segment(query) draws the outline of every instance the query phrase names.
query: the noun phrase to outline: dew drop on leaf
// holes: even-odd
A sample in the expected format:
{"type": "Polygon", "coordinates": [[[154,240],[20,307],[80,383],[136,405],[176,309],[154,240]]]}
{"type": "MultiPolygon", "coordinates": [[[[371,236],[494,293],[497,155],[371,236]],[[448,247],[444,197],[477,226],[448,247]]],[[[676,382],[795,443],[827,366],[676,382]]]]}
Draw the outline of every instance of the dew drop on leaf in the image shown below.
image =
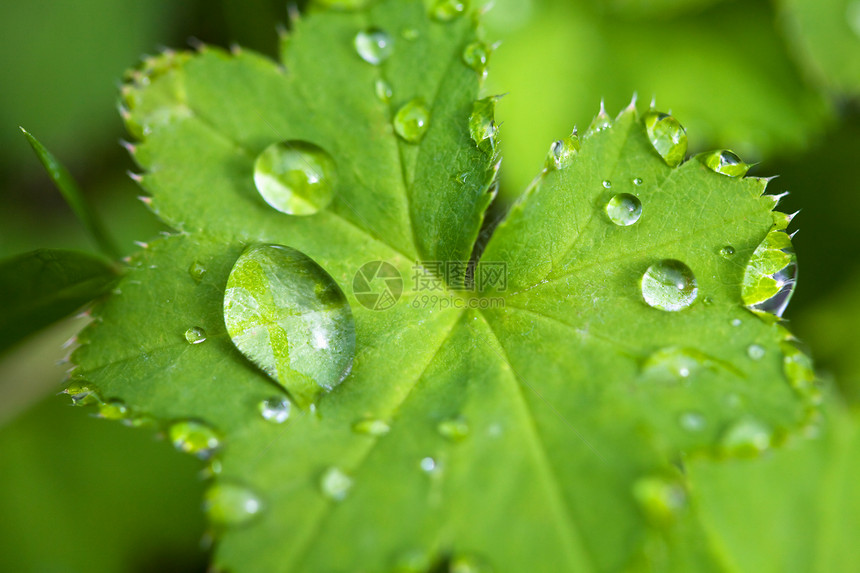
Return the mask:
{"type": "Polygon", "coordinates": [[[212,523],[222,526],[237,526],[246,524],[259,515],[263,508],[261,500],[250,488],[234,483],[222,482],[215,484],[208,488],[204,495],[204,509],[212,523]]]}
{"type": "Polygon", "coordinates": [[[168,430],[168,437],[177,450],[194,455],[201,459],[209,459],[221,445],[220,438],[214,429],[205,423],[194,420],[184,420],[173,423],[168,430]]]}
{"type": "Polygon", "coordinates": [[[236,262],[228,278],[224,301],[224,318],[229,336],[243,355],[285,388],[300,406],[305,407],[313,403],[321,392],[329,391],[339,384],[351,369],[355,348],[355,332],[352,312],[344,294],[332,277],[311,258],[297,250],[282,245],[256,245],[247,248],[236,262]]]}
{"type": "Polygon", "coordinates": [[[793,294],[796,283],[797,271],[797,261],[789,236],[781,230],[771,230],[755,250],[746,266],[742,286],[742,299],[745,306],[761,317],[767,319],[774,319],[782,316],[788,305],[793,294]]]}
{"type": "Polygon", "coordinates": [[[99,401],[98,396],[88,383],[81,381],[74,381],[67,386],[63,391],[63,392],[71,397],[73,405],[78,406],[84,406],[100,402],[99,401]]]}
{"type": "Polygon", "coordinates": [[[741,177],[745,175],[751,166],[745,164],[734,152],[727,150],[718,150],[709,153],[703,156],[703,161],[706,166],[714,172],[733,177],[741,177]]]}
{"type": "Polygon", "coordinates": [[[416,98],[403,105],[396,114],[393,121],[395,132],[404,140],[410,143],[418,143],[423,137],[429,127],[430,113],[425,103],[420,99],[416,98]]]}
{"type": "Polygon", "coordinates": [[[359,56],[365,61],[373,65],[379,65],[390,57],[393,51],[393,43],[391,38],[388,33],[381,29],[377,28],[369,28],[369,29],[359,32],[354,39],[354,45],[359,56]]]}
{"type": "Polygon", "coordinates": [[[206,340],[206,334],[203,328],[195,326],[189,328],[185,331],[184,336],[186,340],[189,344],[200,344],[206,340]]]}
{"type": "Polygon", "coordinates": [[[815,380],[816,378],[811,359],[806,353],[790,342],[787,341],[780,344],[783,355],[783,371],[791,386],[802,393],[817,395],[819,391],[815,386],[815,380]]]}
{"type": "Polygon", "coordinates": [[[494,115],[496,97],[488,97],[476,101],[473,105],[472,113],[469,118],[469,125],[470,135],[475,144],[481,147],[485,141],[489,142],[490,149],[495,148],[495,137],[497,129],[495,122],[494,115]]]}
{"type": "Polygon", "coordinates": [[[200,283],[205,275],[207,271],[204,265],[199,262],[195,261],[189,267],[188,271],[190,276],[195,282],[200,283]]]}
{"type": "Polygon", "coordinates": [[[330,467],[322,475],[320,479],[320,487],[323,494],[328,498],[335,501],[341,501],[345,499],[353,484],[353,480],[340,469],[336,467],[330,467]]]}
{"type": "Polygon", "coordinates": [[[679,311],[688,307],[695,301],[698,291],[697,282],[692,271],[687,265],[680,261],[672,259],[666,259],[652,265],[644,273],[641,283],[641,289],[644,300],[648,305],[661,310],[670,311],[679,311]]]}
{"type": "Polygon", "coordinates": [[[722,247],[719,252],[723,257],[727,257],[727,258],[732,256],[735,254],[735,250],[732,246],[728,245],[723,247],[722,247]]]}
{"type": "Polygon", "coordinates": [[[742,320],[738,318],[731,320],[731,325],[735,327],[737,327],[741,326],[742,322],[742,320]]]}
{"type": "Polygon", "coordinates": [[[129,408],[123,401],[116,399],[112,399],[99,404],[99,411],[98,416],[105,419],[114,420],[121,420],[127,418],[129,413],[129,408]]]}
{"type": "Polygon", "coordinates": [[[375,81],[374,87],[375,93],[377,98],[384,103],[389,103],[393,95],[393,90],[390,85],[384,80],[380,78],[375,81]]]}
{"type": "Polygon", "coordinates": [[[547,156],[546,167],[549,170],[558,170],[566,168],[571,164],[575,155],[580,150],[580,142],[577,136],[571,136],[566,138],[557,140],[552,143],[547,156]]]}
{"type": "Polygon", "coordinates": [[[691,348],[667,347],[658,350],[649,356],[643,364],[643,374],[650,378],[661,379],[665,381],[675,381],[688,378],[699,370],[713,366],[710,357],[698,350],[691,348]]]}
{"type": "Polygon", "coordinates": [[[602,183],[603,187],[607,189],[611,188],[612,185],[610,180],[604,180],[602,183]]]}
{"type": "Polygon", "coordinates": [[[466,9],[466,2],[463,0],[436,0],[436,1],[432,8],[431,13],[432,17],[439,21],[450,21],[458,17],[464,13],[466,9]]]}
{"type": "Polygon", "coordinates": [[[747,354],[749,358],[756,361],[761,360],[764,356],[766,352],[765,348],[763,346],[756,344],[751,344],[747,349],[747,354]]]}
{"type": "Polygon", "coordinates": [[[448,420],[444,420],[437,425],[437,430],[441,436],[452,441],[461,441],[468,437],[470,432],[470,428],[467,421],[461,417],[457,417],[448,420]]]}
{"type": "Polygon", "coordinates": [[[771,445],[772,437],[770,429],[758,420],[747,417],[736,422],[727,428],[722,437],[720,443],[721,450],[724,454],[741,457],[753,457],[767,450],[771,445]]]}
{"type": "Polygon", "coordinates": [[[433,472],[437,466],[435,459],[431,457],[425,457],[420,460],[419,465],[422,471],[429,473],[433,472]]]}
{"type": "Polygon", "coordinates": [[[634,185],[639,186],[643,184],[643,179],[638,177],[636,178],[634,178],[632,182],[633,182],[634,185]]]}
{"type": "Polygon", "coordinates": [[[607,214],[610,220],[615,224],[619,226],[629,226],[634,224],[640,219],[642,212],[642,205],[640,200],[635,195],[624,193],[616,195],[610,199],[605,208],[607,214]]]}
{"type": "Polygon", "coordinates": [[[309,142],[295,140],[275,143],[266,148],[256,159],[254,167],[254,182],[259,193],[269,205],[281,212],[292,215],[312,215],[329,205],[333,197],[336,172],[334,160],[325,150],[309,142]]]}
{"type": "Polygon", "coordinates": [[[268,421],[276,424],[280,424],[286,422],[290,416],[291,408],[291,404],[287,399],[280,397],[273,397],[259,402],[258,408],[263,418],[268,421]]]}
{"type": "Polygon", "coordinates": [[[486,77],[490,51],[488,47],[484,42],[477,41],[467,45],[463,51],[462,58],[466,65],[477,72],[482,78],[486,77]]]}
{"type": "Polygon", "coordinates": [[[688,142],[686,132],[682,125],[673,116],[655,111],[649,111],[643,118],[649,140],[656,151],[670,167],[675,167],[682,162],[686,154],[688,142]]]}
{"type": "Polygon", "coordinates": [[[687,497],[683,486],[678,482],[659,476],[649,476],[638,479],[633,486],[633,496],[649,520],[655,525],[664,526],[671,524],[686,507],[687,497]]]}
{"type": "Polygon", "coordinates": [[[352,427],[353,431],[357,433],[376,437],[386,435],[390,430],[390,426],[386,421],[378,419],[368,418],[354,423],[352,427]]]}

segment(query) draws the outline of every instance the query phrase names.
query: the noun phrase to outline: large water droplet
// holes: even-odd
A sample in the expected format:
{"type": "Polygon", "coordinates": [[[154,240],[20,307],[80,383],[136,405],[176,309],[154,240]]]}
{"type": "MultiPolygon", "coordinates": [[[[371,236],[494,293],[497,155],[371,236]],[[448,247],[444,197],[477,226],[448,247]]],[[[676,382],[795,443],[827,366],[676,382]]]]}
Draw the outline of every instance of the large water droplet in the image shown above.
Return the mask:
{"type": "Polygon", "coordinates": [[[450,21],[458,17],[464,13],[466,9],[466,2],[463,0],[436,0],[436,1],[432,8],[431,13],[432,17],[439,21],[450,21]]]}
{"type": "Polygon", "coordinates": [[[221,526],[237,526],[246,524],[259,515],[263,508],[262,502],[256,494],[248,488],[238,484],[226,482],[219,482],[208,488],[204,495],[204,509],[213,524],[221,526]]]}
{"type": "Polygon", "coordinates": [[[246,249],[236,262],[229,276],[224,301],[224,315],[227,331],[236,347],[250,360],[285,388],[300,406],[305,407],[314,402],[319,393],[333,389],[348,373],[351,367],[355,348],[355,334],[352,312],[344,294],[329,274],[308,256],[294,249],[278,245],[256,245],[246,249]]]}
{"type": "Polygon", "coordinates": [[[273,397],[268,399],[261,401],[258,406],[259,411],[264,419],[273,423],[280,424],[286,422],[290,416],[291,408],[291,404],[287,399],[280,397],[273,397]]]}
{"type": "Polygon", "coordinates": [[[729,427],[722,436],[720,444],[721,449],[725,454],[742,457],[754,457],[771,447],[772,438],[771,430],[758,420],[751,418],[743,418],[729,427]]]}
{"type": "Polygon", "coordinates": [[[672,259],[666,259],[652,265],[644,273],[641,283],[641,289],[644,300],[648,305],[661,310],[670,311],[679,311],[688,307],[695,301],[698,291],[696,279],[692,271],[687,265],[680,261],[672,259]]]}
{"type": "Polygon", "coordinates": [[[123,401],[116,399],[112,399],[99,404],[99,417],[111,420],[121,420],[127,418],[129,414],[129,408],[123,401]]]}
{"type": "Polygon", "coordinates": [[[642,205],[640,200],[632,194],[623,193],[614,196],[607,204],[605,209],[608,216],[613,223],[620,226],[629,226],[634,224],[640,219],[642,211],[642,205]]]}
{"type": "Polygon", "coordinates": [[[331,467],[324,472],[320,479],[320,487],[323,494],[330,499],[336,501],[341,501],[345,499],[353,484],[353,480],[339,468],[335,467],[331,467]]]}
{"type": "Polygon", "coordinates": [[[484,43],[480,41],[476,41],[467,45],[463,52],[462,57],[465,64],[477,72],[482,78],[486,78],[490,52],[489,47],[484,43]]]}
{"type": "Polygon", "coordinates": [[[373,65],[379,65],[391,56],[393,49],[393,42],[388,33],[381,29],[377,28],[370,28],[358,33],[355,38],[354,43],[357,52],[362,59],[373,65]]]}
{"type": "Polygon", "coordinates": [[[385,420],[367,418],[357,422],[352,426],[354,432],[361,434],[378,437],[386,434],[391,430],[389,425],[385,420]]]}
{"type": "Polygon", "coordinates": [[[194,455],[201,459],[209,459],[221,445],[220,438],[213,428],[202,422],[191,420],[184,420],[172,424],[168,430],[169,439],[178,450],[194,455]]]}
{"type": "Polygon", "coordinates": [[[195,326],[187,329],[184,334],[186,341],[190,344],[200,344],[206,340],[206,334],[204,329],[200,327],[195,326]]]}
{"type": "Polygon", "coordinates": [[[641,478],[634,483],[633,490],[633,496],[649,520],[656,525],[663,526],[671,524],[686,507],[687,499],[686,492],[682,484],[661,476],[650,476],[641,478]]]}
{"type": "Polygon", "coordinates": [[[743,177],[751,167],[743,162],[734,152],[728,150],[718,150],[709,153],[703,156],[703,161],[706,166],[714,172],[733,177],[743,177]]]}
{"type": "Polygon", "coordinates": [[[257,190],[269,205],[281,212],[292,215],[312,215],[329,205],[333,199],[336,170],[333,158],[321,148],[309,142],[294,140],[272,144],[257,157],[254,168],[254,179],[257,190]]]}
{"type": "Polygon", "coordinates": [[[669,166],[674,167],[682,162],[686,154],[688,142],[686,132],[682,125],[673,116],[655,111],[649,111],[643,118],[649,140],[657,152],[669,166]]]}
{"type": "Polygon", "coordinates": [[[418,143],[423,137],[429,127],[430,115],[429,111],[423,100],[416,98],[402,106],[396,114],[393,121],[395,131],[401,138],[410,143],[418,143]]]}
{"type": "Polygon", "coordinates": [[[450,419],[440,422],[437,426],[437,430],[440,435],[451,441],[461,441],[468,437],[470,430],[468,423],[464,418],[460,417],[450,419]]]}
{"type": "Polygon", "coordinates": [[[769,233],[753,253],[745,269],[742,287],[742,299],[746,307],[763,318],[771,320],[782,316],[790,301],[796,284],[797,268],[796,257],[789,237],[785,232],[774,230],[769,233]]]}
{"type": "Polygon", "coordinates": [[[559,170],[568,167],[573,161],[574,157],[581,147],[581,143],[578,137],[571,136],[566,138],[557,140],[552,143],[546,159],[546,168],[549,170],[559,170]]]}

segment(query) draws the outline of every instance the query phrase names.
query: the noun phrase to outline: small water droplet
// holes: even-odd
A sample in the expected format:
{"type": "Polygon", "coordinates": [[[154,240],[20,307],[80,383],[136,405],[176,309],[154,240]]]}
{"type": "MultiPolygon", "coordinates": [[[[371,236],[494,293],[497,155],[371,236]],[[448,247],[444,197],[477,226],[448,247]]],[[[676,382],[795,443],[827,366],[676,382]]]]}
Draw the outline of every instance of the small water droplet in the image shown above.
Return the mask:
{"type": "Polygon", "coordinates": [[[719,252],[724,257],[730,257],[734,255],[735,254],[735,250],[732,246],[728,245],[722,247],[719,252]]]}
{"type": "Polygon", "coordinates": [[[221,445],[220,439],[214,429],[205,423],[193,420],[184,420],[172,424],[168,430],[169,439],[179,451],[194,455],[203,460],[210,458],[221,445]]]}
{"type": "Polygon", "coordinates": [[[195,326],[189,328],[185,331],[184,336],[186,340],[189,344],[200,344],[206,340],[206,334],[204,329],[200,327],[195,326]]]}
{"type": "Polygon", "coordinates": [[[642,205],[639,199],[633,195],[625,193],[613,196],[607,204],[605,208],[607,214],[610,220],[615,224],[619,226],[629,226],[634,224],[640,219],[642,212],[642,205]]]}
{"type": "Polygon", "coordinates": [[[63,392],[71,397],[73,405],[78,406],[84,406],[97,403],[100,401],[96,393],[88,383],[81,381],[74,381],[67,386],[63,391],[63,392]]]}
{"type": "Polygon", "coordinates": [[[403,38],[409,41],[413,41],[417,39],[420,35],[420,33],[417,29],[413,28],[405,28],[401,33],[403,38]]]}
{"type": "Polygon", "coordinates": [[[708,168],[717,173],[732,177],[741,177],[745,175],[751,166],[745,164],[734,152],[727,150],[717,150],[704,155],[703,158],[704,163],[708,168]]]}
{"type": "Polygon", "coordinates": [[[270,206],[281,212],[291,215],[305,216],[315,214],[329,205],[333,199],[336,168],[333,158],[321,148],[309,142],[294,140],[272,144],[257,157],[254,168],[254,182],[259,193],[270,206]]]}
{"type": "Polygon", "coordinates": [[[410,143],[418,143],[423,137],[429,127],[430,113],[425,103],[421,99],[416,98],[402,106],[396,114],[393,121],[395,132],[404,140],[410,143]]]}
{"type": "Polygon", "coordinates": [[[581,145],[577,136],[571,136],[566,138],[554,141],[551,145],[547,157],[545,166],[549,170],[558,170],[566,168],[573,162],[573,158],[579,150],[581,145]]]}
{"type": "Polygon", "coordinates": [[[703,304],[707,306],[709,306],[713,305],[714,301],[712,297],[710,296],[705,296],[703,299],[703,304]]]}
{"type": "Polygon", "coordinates": [[[633,487],[633,496],[649,520],[657,526],[666,526],[675,521],[681,512],[685,509],[687,502],[686,491],[681,483],[661,476],[648,476],[637,480],[633,487]]]}
{"type": "Polygon", "coordinates": [[[261,500],[251,489],[235,483],[219,482],[208,488],[204,495],[204,510],[213,524],[220,526],[237,526],[246,524],[259,515],[263,508],[261,500]]]}
{"type": "Polygon", "coordinates": [[[796,283],[797,269],[796,257],[789,237],[784,231],[772,230],[753,253],[746,267],[742,284],[742,299],[746,307],[764,319],[771,320],[782,317],[792,297],[796,283]]]}
{"type": "Polygon", "coordinates": [[[462,0],[436,0],[431,12],[432,17],[439,21],[445,22],[453,20],[457,18],[465,12],[466,8],[466,2],[462,0]]]}
{"type": "Polygon", "coordinates": [[[422,471],[429,473],[434,471],[437,466],[435,459],[431,457],[426,457],[421,459],[419,464],[422,471]]]}
{"type": "Polygon", "coordinates": [[[687,265],[680,261],[672,259],[666,259],[652,265],[644,273],[641,283],[641,289],[644,300],[651,307],[667,311],[679,311],[688,307],[695,301],[698,291],[697,282],[692,271],[687,265]]]}
{"type": "Polygon", "coordinates": [[[476,41],[467,45],[462,54],[462,59],[466,65],[477,72],[482,78],[486,77],[490,53],[489,47],[484,43],[480,41],[476,41]]]}
{"type": "Polygon", "coordinates": [[[354,39],[354,45],[359,56],[365,61],[373,65],[379,65],[390,57],[393,51],[393,43],[391,38],[388,33],[381,29],[377,28],[369,28],[369,29],[359,32],[354,39]]]}
{"type": "Polygon", "coordinates": [[[706,423],[705,417],[701,413],[691,411],[682,413],[679,418],[679,425],[685,430],[691,432],[698,432],[704,430],[706,423]]]}
{"type": "Polygon", "coordinates": [[[377,79],[374,85],[375,93],[378,99],[384,103],[389,103],[393,95],[393,91],[390,85],[385,80],[381,79],[377,79]]]}
{"type": "Polygon", "coordinates": [[[457,417],[440,422],[437,426],[437,430],[440,435],[451,441],[461,441],[468,437],[470,430],[468,423],[463,417],[457,417]]]}
{"type": "Polygon", "coordinates": [[[607,189],[611,188],[611,181],[607,180],[604,180],[602,183],[603,187],[607,189]]]}
{"type": "Polygon", "coordinates": [[[643,374],[652,379],[660,379],[670,382],[676,382],[680,379],[685,379],[703,369],[713,367],[714,363],[709,356],[693,348],[673,347],[661,348],[649,356],[643,364],[643,374]]]}
{"type": "Polygon", "coordinates": [[[496,96],[479,99],[474,103],[472,112],[469,118],[469,125],[470,135],[473,140],[480,149],[486,140],[489,144],[489,150],[491,151],[495,148],[496,140],[497,127],[495,123],[495,104],[498,98],[496,96]]]}
{"type": "Polygon", "coordinates": [[[278,245],[256,245],[247,248],[236,262],[228,278],[224,301],[224,318],[228,333],[236,347],[250,360],[286,389],[295,402],[303,408],[312,404],[321,392],[329,391],[339,384],[351,369],[355,348],[355,330],[351,309],[342,290],[327,272],[308,256],[294,249],[278,245]]]}
{"type": "Polygon", "coordinates": [[[324,472],[320,479],[320,487],[323,494],[330,499],[334,501],[341,501],[345,499],[353,485],[353,480],[339,468],[335,467],[331,467],[324,472]]]}
{"type": "Polygon", "coordinates": [[[363,434],[376,437],[386,435],[390,430],[390,426],[386,421],[378,419],[367,418],[356,422],[352,427],[356,433],[363,434]]]}
{"type": "Polygon", "coordinates": [[[199,262],[195,261],[190,265],[188,270],[191,277],[195,282],[200,283],[207,271],[204,265],[199,262]]]}
{"type": "Polygon", "coordinates": [[[765,348],[763,346],[756,344],[751,344],[747,349],[747,354],[749,358],[756,361],[761,360],[764,356],[766,352],[765,348]]]}
{"type": "Polygon", "coordinates": [[[601,107],[599,113],[594,118],[586,131],[585,136],[588,137],[611,128],[612,124],[612,120],[606,112],[601,102],[601,107]]]}
{"type": "Polygon", "coordinates": [[[759,455],[771,446],[772,438],[771,430],[758,420],[751,418],[744,418],[730,426],[722,436],[720,444],[721,449],[725,454],[742,457],[751,457],[759,455]]]}
{"type": "Polygon", "coordinates": [[[291,412],[291,404],[287,399],[280,397],[273,397],[262,401],[258,404],[258,408],[261,414],[264,419],[273,423],[280,424],[287,421],[291,412]]]}
{"type": "Polygon", "coordinates": [[[686,132],[682,125],[671,115],[655,111],[649,111],[643,118],[649,140],[656,151],[670,167],[675,167],[682,162],[686,154],[688,142],[686,132]]]}
{"type": "Polygon", "coordinates": [[[121,420],[127,418],[129,413],[129,408],[123,401],[116,399],[112,399],[99,404],[99,417],[111,420],[121,420]]]}
{"type": "Polygon", "coordinates": [[[742,320],[738,318],[736,318],[731,321],[731,325],[735,327],[737,327],[741,326],[742,322],[742,320]]]}
{"type": "Polygon", "coordinates": [[[639,186],[643,184],[643,179],[638,177],[633,179],[633,184],[637,186],[639,186]]]}
{"type": "Polygon", "coordinates": [[[808,355],[792,343],[787,341],[780,344],[783,355],[783,371],[791,386],[800,392],[811,396],[817,399],[820,392],[815,385],[816,376],[813,368],[812,361],[808,355]]]}

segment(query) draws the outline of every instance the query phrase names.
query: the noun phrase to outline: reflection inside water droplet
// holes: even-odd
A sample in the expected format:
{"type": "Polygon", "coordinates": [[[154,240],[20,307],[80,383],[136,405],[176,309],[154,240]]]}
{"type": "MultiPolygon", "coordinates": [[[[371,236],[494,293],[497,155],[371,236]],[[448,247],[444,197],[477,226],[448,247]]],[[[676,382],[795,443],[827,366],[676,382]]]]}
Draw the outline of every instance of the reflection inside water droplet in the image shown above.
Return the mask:
{"type": "Polygon", "coordinates": [[[698,291],[697,282],[691,269],[681,261],[670,259],[666,259],[654,264],[647,269],[643,276],[641,283],[641,290],[644,300],[648,305],[661,310],[672,311],[679,311],[688,307],[695,301],[698,291]]]}
{"type": "Polygon", "coordinates": [[[753,253],[745,269],[742,287],[742,298],[745,306],[763,318],[770,320],[781,317],[786,309],[794,292],[797,274],[797,261],[789,236],[783,231],[772,229],[753,253]]]}
{"type": "Polygon", "coordinates": [[[395,131],[402,139],[410,143],[418,143],[423,137],[429,127],[430,115],[429,111],[425,103],[420,99],[414,99],[401,107],[394,117],[393,123],[395,131]]]}
{"type": "Polygon", "coordinates": [[[393,49],[393,43],[387,32],[378,28],[371,28],[360,32],[355,36],[354,44],[357,52],[362,59],[373,65],[379,65],[391,56],[393,49]]]}
{"type": "Polygon", "coordinates": [[[685,129],[673,116],[655,111],[649,111],[643,118],[649,140],[654,148],[669,166],[674,167],[680,164],[686,155],[687,147],[687,137],[685,129]]]}
{"type": "Polygon", "coordinates": [[[333,198],[336,169],[333,158],[321,148],[309,142],[294,140],[272,144],[257,157],[254,168],[254,181],[257,189],[264,200],[275,209],[286,214],[303,216],[315,214],[329,205],[333,198]]]}
{"type": "Polygon", "coordinates": [[[605,210],[610,220],[615,224],[621,226],[629,226],[634,224],[640,219],[642,212],[642,205],[639,199],[631,194],[624,193],[614,196],[607,204],[605,210]]]}
{"type": "Polygon", "coordinates": [[[703,161],[708,168],[717,173],[732,177],[741,177],[746,174],[750,166],[746,164],[734,153],[728,150],[719,150],[707,154],[703,156],[703,161]]]}
{"type": "Polygon", "coordinates": [[[190,344],[200,344],[206,340],[206,334],[204,329],[200,327],[195,326],[187,329],[184,334],[186,341],[190,344]]]}

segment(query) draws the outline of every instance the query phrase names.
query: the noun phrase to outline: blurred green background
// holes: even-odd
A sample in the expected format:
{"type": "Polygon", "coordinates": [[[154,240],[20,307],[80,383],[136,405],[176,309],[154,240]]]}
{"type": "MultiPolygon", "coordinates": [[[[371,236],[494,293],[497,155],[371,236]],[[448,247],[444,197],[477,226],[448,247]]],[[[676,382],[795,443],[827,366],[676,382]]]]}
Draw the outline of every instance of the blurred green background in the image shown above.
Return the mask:
{"type": "MultiPolygon", "coordinates": [[[[758,161],[752,175],[780,175],[768,189],[774,193],[790,191],[780,210],[803,210],[793,225],[800,264],[799,288],[787,314],[793,330],[808,344],[824,377],[835,382],[837,399],[853,407],[860,399],[860,343],[855,333],[860,315],[860,161],[860,0],[498,0],[486,17],[486,39],[502,43],[492,57],[486,94],[507,93],[498,106],[504,156],[500,203],[510,204],[541,168],[550,142],[568,134],[574,125],[587,126],[603,98],[611,115],[625,107],[634,93],[646,102],[656,95],[658,109],[671,111],[687,127],[693,153],[718,146],[733,149],[749,162],[758,161]]],[[[237,43],[273,56],[277,41],[276,26],[288,23],[284,0],[243,1],[87,0],[72,4],[45,0],[0,3],[0,68],[5,72],[0,97],[0,257],[41,247],[93,248],[17,130],[24,125],[70,168],[126,252],[163,230],[136,198],[138,191],[125,172],[135,167],[117,142],[125,135],[116,108],[116,90],[124,70],[162,47],[185,48],[190,37],[221,46],[237,43]]],[[[0,358],[0,571],[206,571],[208,557],[199,502],[202,486],[198,465],[146,431],[127,429],[69,406],[68,397],[56,397],[64,372],[62,345],[84,322],[71,319],[29,339],[0,358]]]]}

